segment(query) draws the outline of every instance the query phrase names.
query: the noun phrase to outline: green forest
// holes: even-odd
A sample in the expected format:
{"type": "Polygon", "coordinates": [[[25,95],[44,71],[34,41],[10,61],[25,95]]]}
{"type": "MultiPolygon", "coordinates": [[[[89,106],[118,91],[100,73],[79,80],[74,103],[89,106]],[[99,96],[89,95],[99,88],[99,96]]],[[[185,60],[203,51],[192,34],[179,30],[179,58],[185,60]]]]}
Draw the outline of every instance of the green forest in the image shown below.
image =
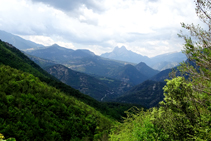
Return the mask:
{"type": "Polygon", "coordinates": [[[185,42],[183,52],[188,56],[188,61],[183,63],[177,68],[181,75],[177,77],[176,72],[171,72],[171,79],[166,80],[166,84],[163,88],[164,92],[164,100],[160,102],[158,107],[146,109],[139,105],[135,105],[115,103],[101,103],[88,96],[83,94],[69,86],[66,85],[47,73],[17,49],[0,40],[0,136],[0,141],[23,141],[34,140],[38,141],[42,140],[47,141],[81,141],[79,140],[90,141],[94,140],[104,141],[108,140],[115,141],[147,141],[200,140],[211,140],[211,59],[211,35],[210,31],[211,25],[210,3],[209,0],[196,1],[196,13],[201,20],[208,26],[209,30],[206,30],[197,25],[181,23],[182,27],[190,32],[191,37],[182,33],[178,34],[185,42]]]}
{"type": "Polygon", "coordinates": [[[101,103],[88,96],[83,94],[69,86],[59,81],[44,71],[21,52],[15,48],[0,40],[0,92],[1,98],[0,107],[0,133],[6,138],[14,137],[17,140],[32,140],[30,139],[39,140],[97,140],[101,138],[108,138],[108,134],[113,124],[118,124],[114,121],[122,121],[122,117],[127,115],[123,112],[133,106],[132,104],[109,103],[101,103]]]}

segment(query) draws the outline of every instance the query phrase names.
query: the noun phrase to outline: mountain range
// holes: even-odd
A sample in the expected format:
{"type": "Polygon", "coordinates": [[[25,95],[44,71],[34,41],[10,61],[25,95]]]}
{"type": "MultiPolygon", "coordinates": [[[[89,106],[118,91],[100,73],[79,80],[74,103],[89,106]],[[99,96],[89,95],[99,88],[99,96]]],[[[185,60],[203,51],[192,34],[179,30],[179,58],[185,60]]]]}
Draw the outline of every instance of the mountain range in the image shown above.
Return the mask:
{"type": "Polygon", "coordinates": [[[46,48],[28,51],[26,51],[26,55],[27,54],[41,58],[42,58],[56,62],[58,64],[62,64],[67,67],[75,71],[77,71],[88,74],[88,75],[106,77],[116,79],[126,83],[128,83],[132,85],[136,85],[148,79],[159,72],[159,71],[153,69],[148,66],[144,63],[143,62],[134,66],[134,64],[130,64],[126,62],[117,61],[103,58],[99,56],[93,55],[95,54],[87,50],[77,50],[67,49],[59,46],[55,44],[46,48]]]}
{"type": "MultiPolygon", "coordinates": [[[[24,52],[27,56],[41,67],[45,69],[49,74],[54,76],[50,76],[57,81],[59,80],[76,89],[83,93],[92,97],[99,101],[111,101],[117,99],[116,101],[121,102],[125,102],[121,99],[128,99],[127,103],[133,103],[129,97],[138,100],[134,103],[138,104],[142,104],[147,107],[155,106],[158,102],[152,102],[158,97],[157,101],[161,100],[161,93],[160,89],[161,85],[160,84],[164,82],[164,79],[169,78],[167,73],[171,72],[171,69],[163,70],[161,72],[150,67],[146,62],[151,63],[151,65],[153,61],[159,66],[166,67],[168,63],[177,64],[173,61],[177,60],[184,60],[181,53],[166,54],[151,58],[145,56],[141,56],[131,51],[128,51],[125,47],[119,48],[115,48],[112,54],[115,60],[110,59],[98,56],[88,50],[74,50],[61,47],[56,44],[46,47],[36,48],[36,43],[34,47],[24,48],[25,52],[24,52]],[[144,60],[137,63],[127,63],[130,62],[128,59],[126,61],[122,60],[118,60],[118,57],[123,57],[125,56],[134,59],[139,56],[140,58],[136,60],[144,60]],[[152,89],[152,85],[159,86],[159,91],[152,89]],[[148,99],[147,104],[140,97],[140,96],[144,97],[148,99]],[[139,91],[135,94],[136,87],[140,87],[139,91]],[[169,62],[158,65],[165,61],[168,60],[169,62]],[[148,92],[144,87],[149,87],[148,92]]],[[[14,38],[16,42],[20,41],[19,39],[14,38]]],[[[46,78],[46,82],[50,83],[48,79],[48,82],[46,78]]],[[[20,40],[22,41],[25,42],[25,40],[20,40]]]]}
{"type": "MultiPolygon", "coordinates": [[[[111,128],[120,122],[127,116],[124,112],[134,106],[141,108],[145,107],[149,108],[157,106],[159,102],[163,100],[163,87],[165,84],[164,79],[168,78],[168,73],[172,71],[169,69],[159,71],[152,68],[147,64],[153,63],[153,58],[149,58],[145,56],[140,56],[131,51],[129,51],[124,47],[120,49],[116,47],[113,56],[115,60],[98,56],[88,50],[74,50],[61,47],[57,44],[47,47],[25,40],[17,36],[1,31],[0,32],[0,102],[1,106],[0,111],[0,132],[7,136],[14,137],[18,140],[31,140],[32,138],[36,140],[101,140],[106,139],[111,130],[111,128]],[[140,60],[136,63],[125,60],[119,60],[117,59],[125,56],[135,61],[138,56],[140,60]],[[7,42],[1,41],[7,39],[7,42]],[[17,45],[20,50],[15,47],[17,45]]],[[[168,55],[162,55],[154,58],[154,63],[164,69],[168,63],[175,65],[175,60],[182,58],[180,53],[174,54],[168,55]]]]}
{"type": "Polygon", "coordinates": [[[141,55],[126,49],[126,47],[122,46],[121,48],[117,47],[111,52],[109,53],[105,53],[100,56],[103,57],[118,60],[125,61],[133,63],[138,63],[143,62],[145,63],[152,68],[158,70],[162,70],[175,67],[175,66],[179,65],[179,63],[186,60],[187,58],[182,52],[178,52],[168,53],[160,55],[150,58],[146,56],[143,56],[141,55]]]}

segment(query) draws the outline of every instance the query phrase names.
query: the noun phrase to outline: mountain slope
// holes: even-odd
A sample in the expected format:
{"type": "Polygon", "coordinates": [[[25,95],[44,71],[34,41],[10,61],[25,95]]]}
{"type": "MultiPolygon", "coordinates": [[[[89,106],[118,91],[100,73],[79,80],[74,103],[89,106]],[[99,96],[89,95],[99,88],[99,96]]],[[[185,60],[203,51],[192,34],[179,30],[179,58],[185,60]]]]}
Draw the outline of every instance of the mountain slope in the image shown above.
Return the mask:
{"type": "Polygon", "coordinates": [[[151,78],[149,79],[155,81],[164,82],[165,79],[169,79],[170,77],[169,78],[169,73],[172,72],[172,69],[168,69],[164,70],[160,72],[151,78]]]}
{"type": "Polygon", "coordinates": [[[105,82],[105,81],[100,80],[86,74],[74,71],[62,65],[55,65],[45,69],[47,72],[54,76],[61,81],[66,84],[76,89],[77,89],[83,93],[88,95],[94,98],[99,101],[102,101],[106,99],[108,100],[108,99],[119,96],[120,95],[125,92],[124,89],[128,90],[128,89],[132,87],[128,84],[122,85],[122,82],[121,82],[114,80],[110,80],[110,84],[106,83],[105,82]],[[116,87],[111,87],[111,85],[113,85],[116,87]],[[122,89],[124,90],[120,90],[120,88],[122,89]]]}
{"type": "Polygon", "coordinates": [[[58,64],[54,61],[52,61],[50,60],[44,59],[30,55],[26,54],[25,55],[38,65],[43,69],[47,67],[52,66],[58,64]]]}
{"type": "Polygon", "coordinates": [[[160,72],[157,70],[155,70],[146,65],[144,62],[141,62],[135,66],[137,70],[146,76],[150,78],[151,77],[157,74],[158,73],[160,72]]]}
{"type": "Polygon", "coordinates": [[[121,67],[113,72],[109,77],[114,78],[120,80],[124,82],[130,83],[136,85],[146,80],[148,77],[139,72],[133,65],[128,64],[123,67],[121,67]]]}
{"type": "Polygon", "coordinates": [[[12,45],[5,42],[0,41],[0,64],[8,65],[14,68],[21,70],[25,72],[27,72],[31,73],[37,77],[38,77],[42,80],[50,78],[57,80],[41,68],[35,63],[32,61],[19,50],[12,45]]]}
{"type": "Polygon", "coordinates": [[[20,71],[12,68],[8,66],[0,65],[0,101],[1,105],[0,112],[0,133],[3,133],[7,137],[14,137],[18,140],[84,140],[86,137],[86,140],[98,140],[102,134],[106,133],[110,128],[112,124],[112,121],[104,116],[96,110],[73,97],[68,96],[56,89],[47,85],[47,84],[42,82],[36,77],[31,74],[20,71]]]}
{"type": "Polygon", "coordinates": [[[136,104],[140,104],[148,108],[150,108],[158,105],[159,102],[163,100],[164,97],[163,92],[163,88],[165,84],[165,82],[157,82],[149,80],[146,81],[134,87],[129,91],[122,96],[116,99],[117,102],[130,103],[136,104]]]}
{"type": "Polygon", "coordinates": [[[25,50],[30,50],[34,49],[43,48],[44,46],[40,44],[37,44],[31,41],[27,40],[24,39],[20,37],[9,33],[4,31],[0,30],[0,38],[1,40],[9,43],[13,45],[19,49],[22,50],[27,51],[25,50]]]}
{"type": "Polygon", "coordinates": [[[102,58],[102,57],[97,56],[93,56],[91,57],[87,57],[75,60],[71,60],[63,64],[66,66],[68,66],[68,68],[70,68],[74,70],[89,74],[94,75],[102,76],[107,77],[108,77],[110,72],[116,69],[121,66],[125,66],[123,65],[125,64],[121,63],[111,60],[102,58]]]}

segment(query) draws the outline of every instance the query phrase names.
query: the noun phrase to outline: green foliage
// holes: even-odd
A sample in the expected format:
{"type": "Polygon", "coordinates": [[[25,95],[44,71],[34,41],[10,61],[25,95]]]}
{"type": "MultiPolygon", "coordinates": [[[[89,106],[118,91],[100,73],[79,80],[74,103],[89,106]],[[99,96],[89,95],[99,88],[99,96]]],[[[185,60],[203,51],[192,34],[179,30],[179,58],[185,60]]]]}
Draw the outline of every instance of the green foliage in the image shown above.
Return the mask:
{"type": "Polygon", "coordinates": [[[146,111],[140,110],[136,108],[132,108],[126,112],[128,116],[125,119],[124,123],[119,125],[115,128],[113,130],[111,134],[110,135],[110,140],[113,141],[117,141],[121,140],[122,141],[126,141],[130,140],[133,141],[137,141],[160,140],[165,140],[167,137],[167,135],[163,133],[163,131],[158,129],[153,123],[153,118],[152,113],[150,110],[146,111]]]}
{"type": "Polygon", "coordinates": [[[4,137],[0,132],[0,141],[17,141],[15,140],[17,139],[13,138],[4,139],[4,137]]]}
{"type": "Polygon", "coordinates": [[[127,113],[124,112],[129,110],[127,109],[129,109],[135,106],[141,109],[143,109],[145,108],[141,105],[132,104],[124,103],[111,102],[107,102],[105,103],[101,103],[103,104],[109,109],[107,113],[106,114],[112,118],[116,119],[117,121],[121,122],[123,121],[126,116],[127,118],[127,113]]]}
{"type": "Polygon", "coordinates": [[[6,136],[4,137],[14,137],[18,140],[32,140],[30,139],[39,140],[58,140],[83,139],[96,140],[102,137],[103,135],[108,133],[110,128],[112,125],[112,121],[104,116],[93,108],[79,101],[73,97],[68,96],[61,92],[55,88],[49,86],[45,83],[41,82],[38,78],[30,74],[10,68],[9,66],[5,66],[1,65],[0,68],[0,113],[0,132],[6,136]]]}

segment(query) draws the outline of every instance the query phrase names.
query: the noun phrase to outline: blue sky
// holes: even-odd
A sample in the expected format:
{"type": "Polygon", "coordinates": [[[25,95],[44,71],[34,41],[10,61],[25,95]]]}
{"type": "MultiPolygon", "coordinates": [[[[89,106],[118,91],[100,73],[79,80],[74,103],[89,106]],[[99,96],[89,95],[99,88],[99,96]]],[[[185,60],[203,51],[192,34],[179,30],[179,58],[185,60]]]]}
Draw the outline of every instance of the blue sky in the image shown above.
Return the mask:
{"type": "Polygon", "coordinates": [[[150,57],[169,52],[180,51],[183,47],[184,41],[177,36],[181,29],[180,23],[183,22],[191,24],[192,23],[196,24],[201,23],[195,13],[195,5],[193,0],[0,0],[0,29],[20,36],[26,39],[48,46],[56,43],[61,46],[73,49],[88,49],[98,55],[103,53],[112,51],[117,46],[124,46],[128,49],[140,54],[150,57]]]}

